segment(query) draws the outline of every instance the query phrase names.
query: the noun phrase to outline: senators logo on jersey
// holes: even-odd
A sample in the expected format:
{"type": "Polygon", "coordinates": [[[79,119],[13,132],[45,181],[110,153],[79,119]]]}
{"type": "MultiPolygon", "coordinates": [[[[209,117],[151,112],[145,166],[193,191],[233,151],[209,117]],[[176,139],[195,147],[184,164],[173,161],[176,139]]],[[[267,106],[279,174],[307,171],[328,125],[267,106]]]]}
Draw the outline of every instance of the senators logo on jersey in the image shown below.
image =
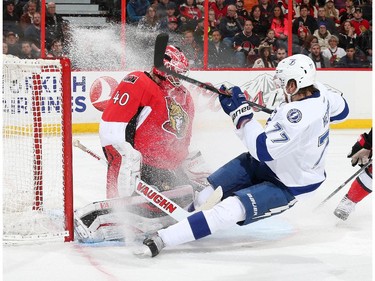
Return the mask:
{"type": "Polygon", "coordinates": [[[188,114],[184,111],[180,104],[177,103],[174,98],[169,97],[165,97],[168,111],[169,120],[165,122],[164,122],[162,126],[164,130],[172,134],[173,134],[178,138],[183,138],[186,136],[186,132],[188,128],[189,120],[188,114]]]}

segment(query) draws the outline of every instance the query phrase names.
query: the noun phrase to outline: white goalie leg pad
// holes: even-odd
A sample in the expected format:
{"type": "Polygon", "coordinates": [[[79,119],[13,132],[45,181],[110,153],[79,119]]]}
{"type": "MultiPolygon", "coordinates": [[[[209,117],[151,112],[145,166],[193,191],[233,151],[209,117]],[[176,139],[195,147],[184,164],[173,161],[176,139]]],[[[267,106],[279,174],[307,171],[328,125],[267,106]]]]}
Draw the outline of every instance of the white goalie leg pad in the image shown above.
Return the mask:
{"type": "Polygon", "coordinates": [[[74,227],[76,236],[79,241],[85,243],[96,243],[106,241],[118,240],[123,239],[125,235],[122,228],[117,215],[113,213],[109,213],[107,214],[99,215],[94,219],[90,225],[89,225],[79,218],[76,217],[74,220],[74,227]]]}
{"type": "Polygon", "coordinates": [[[128,196],[132,195],[135,189],[136,179],[138,177],[140,178],[141,165],[141,161],[142,157],[141,153],[133,148],[128,142],[125,142],[120,144],[112,146],[121,154],[122,158],[119,174],[117,181],[118,193],[119,197],[128,196]]]}

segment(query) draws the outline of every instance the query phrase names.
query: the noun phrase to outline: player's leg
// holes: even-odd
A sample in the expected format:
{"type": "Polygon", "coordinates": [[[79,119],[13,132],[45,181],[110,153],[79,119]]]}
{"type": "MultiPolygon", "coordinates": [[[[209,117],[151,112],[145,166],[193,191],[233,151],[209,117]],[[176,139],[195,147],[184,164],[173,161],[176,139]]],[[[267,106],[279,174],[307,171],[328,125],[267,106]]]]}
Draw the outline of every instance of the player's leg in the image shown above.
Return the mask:
{"type": "Polygon", "coordinates": [[[141,254],[156,256],[162,248],[181,244],[202,238],[223,229],[225,229],[237,223],[242,225],[251,223],[258,220],[279,214],[293,206],[297,201],[294,196],[285,189],[268,182],[264,182],[235,192],[235,196],[231,196],[214,206],[212,209],[196,213],[182,221],[165,229],[160,230],[154,235],[144,241],[144,244],[149,248],[143,248],[146,250],[141,254]]]}
{"type": "Polygon", "coordinates": [[[365,198],[369,194],[372,192],[372,164],[367,169],[354,180],[348,192],[340,202],[336,209],[335,209],[334,213],[339,219],[345,220],[349,217],[350,213],[354,211],[356,204],[365,198]]]}
{"type": "Polygon", "coordinates": [[[253,185],[252,179],[256,170],[259,166],[259,162],[252,158],[249,153],[244,153],[230,161],[210,175],[207,179],[210,185],[203,189],[200,193],[196,195],[192,206],[190,206],[189,211],[193,211],[198,208],[205,203],[214,191],[220,186],[223,191],[223,199],[229,196],[233,195],[234,192],[240,189],[253,185]]]}

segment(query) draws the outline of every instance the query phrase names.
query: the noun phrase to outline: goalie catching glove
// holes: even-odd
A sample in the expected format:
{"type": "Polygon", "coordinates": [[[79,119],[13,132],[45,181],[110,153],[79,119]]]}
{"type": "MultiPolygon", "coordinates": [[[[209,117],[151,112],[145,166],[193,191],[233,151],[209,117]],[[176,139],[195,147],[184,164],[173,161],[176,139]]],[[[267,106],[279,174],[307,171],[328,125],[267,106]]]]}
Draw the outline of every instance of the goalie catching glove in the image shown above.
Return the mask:
{"type": "MultiPolygon", "coordinates": [[[[225,113],[231,117],[233,122],[237,129],[241,128],[244,123],[244,121],[248,121],[252,119],[253,115],[253,111],[251,107],[246,99],[245,95],[238,86],[236,86],[230,89],[232,96],[224,95],[224,94],[219,96],[220,102],[223,109],[225,113]]],[[[225,92],[229,92],[223,84],[219,91],[225,92]]]]}

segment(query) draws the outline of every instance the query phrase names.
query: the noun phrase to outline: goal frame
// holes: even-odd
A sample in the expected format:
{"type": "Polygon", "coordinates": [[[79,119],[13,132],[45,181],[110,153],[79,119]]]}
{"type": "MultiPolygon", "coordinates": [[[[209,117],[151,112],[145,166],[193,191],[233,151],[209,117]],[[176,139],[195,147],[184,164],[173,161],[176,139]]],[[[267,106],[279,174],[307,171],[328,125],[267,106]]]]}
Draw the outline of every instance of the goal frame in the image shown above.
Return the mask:
{"type": "MultiPolygon", "coordinates": [[[[3,245],[8,245],[35,242],[52,241],[59,239],[60,241],[69,242],[74,240],[74,221],[73,198],[73,182],[72,137],[72,106],[71,83],[71,64],[69,58],[63,58],[59,58],[37,59],[47,62],[40,64],[41,72],[31,74],[32,80],[31,89],[32,87],[31,118],[32,122],[31,139],[34,153],[32,154],[33,164],[33,182],[29,185],[31,190],[34,190],[34,203],[30,206],[30,210],[43,212],[43,169],[47,170],[42,164],[43,158],[42,153],[43,149],[42,138],[44,133],[43,126],[42,109],[43,105],[42,98],[43,90],[41,73],[49,72],[46,67],[49,61],[59,61],[61,92],[61,110],[59,119],[61,123],[61,128],[62,148],[59,146],[57,153],[61,153],[62,181],[62,186],[59,190],[63,191],[63,206],[60,210],[64,212],[64,223],[65,233],[57,236],[54,234],[48,235],[48,230],[46,230],[46,234],[25,236],[21,235],[7,235],[4,233],[3,245]]],[[[56,65],[56,62],[51,62],[51,65],[56,65]]],[[[23,60],[19,60],[21,66],[23,60]]]]}

